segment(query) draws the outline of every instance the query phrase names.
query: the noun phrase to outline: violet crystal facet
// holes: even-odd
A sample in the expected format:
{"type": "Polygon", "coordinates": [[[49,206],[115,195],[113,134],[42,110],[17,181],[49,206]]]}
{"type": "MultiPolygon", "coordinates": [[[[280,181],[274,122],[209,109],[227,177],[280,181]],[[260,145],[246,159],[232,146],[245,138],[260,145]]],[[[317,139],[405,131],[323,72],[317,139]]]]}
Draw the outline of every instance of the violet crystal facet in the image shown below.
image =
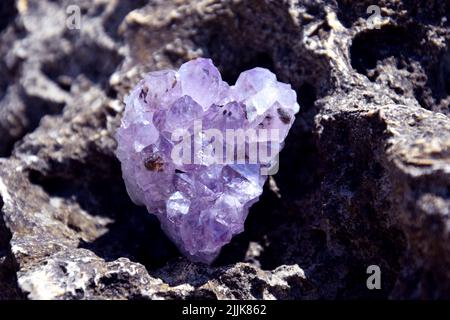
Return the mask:
{"type": "Polygon", "coordinates": [[[262,174],[262,168],[270,169],[276,165],[278,153],[299,109],[296,94],[290,85],[278,82],[275,75],[267,69],[255,68],[241,73],[235,85],[230,86],[222,80],[219,72],[210,59],[197,58],[182,65],[178,71],[169,70],[152,72],[145,76],[125,99],[126,106],[121,125],[116,135],[118,146],[116,153],[121,162],[123,177],[130,197],[137,204],[146,206],[149,212],[157,215],[165,232],[176,244],[181,251],[192,260],[210,263],[216,258],[222,247],[236,234],[242,232],[249,209],[258,199],[262,192],[268,174],[262,174]],[[217,137],[212,138],[203,132],[212,129],[226,137],[228,132],[239,130],[258,129],[278,130],[278,134],[267,143],[268,157],[250,161],[252,147],[269,140],[265,135],[237,137],[231,150],[237,150],[239,145],[243,146],[244,156],[233,155],[233,161],[223,161],[231,142],[226,140],[222,144],[224,153],[218,152],[217,137]],[[185,137],[191,138],[192,149],[188,149],[190,162],[175,160],[174,151],[181,138],[174,139],[173,133],[184,129],[185,137]],[[202,131],[195,130],[194,122],[201,123],[202,131]]]}

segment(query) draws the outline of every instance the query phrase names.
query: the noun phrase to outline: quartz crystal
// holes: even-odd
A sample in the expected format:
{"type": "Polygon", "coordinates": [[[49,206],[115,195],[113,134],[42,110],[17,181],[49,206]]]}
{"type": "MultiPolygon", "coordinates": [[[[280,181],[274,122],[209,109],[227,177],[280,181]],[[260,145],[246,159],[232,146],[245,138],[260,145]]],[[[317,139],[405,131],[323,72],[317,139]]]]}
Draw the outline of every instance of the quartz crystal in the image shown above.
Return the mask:
{"type": "Polygon", "coordinates": [[[231,86],[222,80],[220,73],[210,59],[198,58],[182,65],[178,71],[170,70],[151,72],[143,78],[125,99],[126,108],[116,136],[118,144],[116,154],[120,161],[127,190],[132,200],[139,205],[145,205],[148,211],[157,216],[165,232],[185,255],[194,261],[210,263],[216,258],[222,247],[231,240],[234,235],[242,232],[249,209],[259,198],[268,174],[277,164],[278,154],[299,109],[296,93],[289,85],[278,81],[273,73],[263,68],[255,68],[241,73],[235,85],[231,86]],[[258,157],[263,147],[267,156],[258,157]],[[246,134],[238,136],[239,129],[246,134]]]}

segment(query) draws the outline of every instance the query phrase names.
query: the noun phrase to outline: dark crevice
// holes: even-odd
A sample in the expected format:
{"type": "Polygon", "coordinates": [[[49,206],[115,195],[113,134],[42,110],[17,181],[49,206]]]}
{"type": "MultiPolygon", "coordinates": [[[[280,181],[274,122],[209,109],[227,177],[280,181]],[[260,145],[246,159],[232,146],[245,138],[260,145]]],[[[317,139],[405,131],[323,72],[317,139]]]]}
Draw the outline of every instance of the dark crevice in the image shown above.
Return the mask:
{"type": "Polygon", "coordinates": [[[6,79],[5,80],[2,76],[0,80],[0,102],[3,99],[6,94],[8,86],[7,82],[5,81],[6,79]]]}
{"type": "Polygon", "coordinates": [[[11,237],[10,233],[9,232],[4,223],[2,210],[4,203],[2,198],[0,195],[0,257],[5,256],[7,250],[9,245],[9,241],[11,237]]]}
{"type": "Polygon", "coordinates": [[[120,39],[119,32],[119,27],[121,23],[127,14],[133,10],[137,9],[143,6],[148,3],[148,0],[121,0],[116,8],[105,20],[104,24],[104,28],[107,34],[113,38],[118,40],[120,39]]]}
{"type": "Polygon", "coordinates": [[[0,3],[0,33],[14,20],[17,14],[17,10],[16,8],[15,1],[13,0],[2,0],[0,3]]]}
{"type": "Polygon", "coordinates": [[[301,106],[301,111],[303,112],[311,110],[314,106],[315,101],[317,100],[317,91],[315,87],[306,81],[304,84],[300,86],[299,91],[298,101],[300,106],[301,106]]]}
{"type": "Polygon", "coordinates": [[[237,79],[239,75],[242,71],[249,70],[258,67],[266,68],[274,72],[274,63],[272,57],[267,53],[261,52],[259,53],[255,53],[253,56],[249,57],[242,61],[239,61],[239,65],[233,68],[229,68],[229,66],[222,66],[220,72],[221,70],[222,77],[224,81],[231,85],[235,84],[237,79]]]}
{"type": "Polygon", "coordinates": [[[28,121],[26,131],[22,136],[29,132],[35,130],[38,126],[43,116],[48,115],[54,115],[61,114],[65,103],[59,103],[40,98],[27,95],[23,90],[21,94],[24,103],[27,107],[25,109],[25,116],[28,121]]]}
{"type": "Polygon", "coordinates": [[[4,132],[5,136],[0,147],[0,156],[10,156],[12,153],[16,142],[21,140],[25,135],[35,130],[39,125],[42,118],[46,115],[57,115],[62,113],[65,103],[60,103],[36,96],[31,96],[22,88],[9,87],[7,90],[12,89],[5,97],[9,101],[4,101],[5,105],[4,106],[3,113],[5,123],[3,127],[0,127],[0,130],[4,132]],[[16,114],[14,109],[15,107],[15,103],[24,105],[23,110],[16,114]],[[11,117],[13,123],[12,128],[8,128],[8,116],[11,117]],[[16,91],[19,98],[16,98],[16,91]]]}
{"type": "Polygon", "coordinates": [[[450,96],[450,47],[447,43],[447,50],[440,55],[437,64],[432,65],[428,73],[428,85],[432,91],[433,98],[438,102],[450,96]]]}
{"type": "Polygon", "coordinates": [[[10,232],[5,223],[2,210],[4,203],[2,198],[0,195],[0,300],[11,300],[24,299],[25,297],[22,292],[18,286],[17,280],[17,276],[16,272],[18,269],[17,263],[14,258],[11,251],[10,245],[10,241],[12,237],[10,232]]]}
{"type": "Polygon", "coordinates": [[[117,67],[122,61],[122,57],[114,50],[110,50],[102,47],[95,43],[89,43],[81,44],[75,44],[75,47],[83,47],[83,50],[75,50],[56,59],[44,63],[42,67],[43,73],[60,86],[63,90],[70,91],[73,82],[80,76],[85,77],[93,83],[98,84],[103,88],[108,88],[110,75],[115,71],[117,67]],[[96,59],[91,58],[96,55],[96,59]]]}
{"type": "MultiPolygon", "coordinates": [[[[89,249],[107,261],[113,261],[121,257],[126,257],[133,261],[141,263],[149,270],[153,270],[162,266],[169,260],[179,256],[178,251],[161,229],[159,222],[155,216],[148,213],[145,207],[137,206],[131,202],[127,192],[121,175],[120,166],[117,159],[104,155],[90,156],[94,159],[104,158],[105,163],[111,164],[106,168],[98,168],[98,161],[94,164],[84,163],[74,163],[70,166],[70,171],[59,175],[57,171],[45,174],[35,171],[30,171],[29,176],[32,183],[39,185],[51,196],[63,198],[77,204],[86,212],[93,217],[105,217],[111,219],[112,223],[107,226],[107,232],[99,236],[92,242],[81,241],[80,248],[89,249]],[[81,176],[86,178],[82,180],[73,178],[81,176]]],[[[72,230],[86,231],[77,226],[71,226],[72,230]]],[[[96,230],[89,231],[95,234],[96,230]]]]}
{"type": "Polygon", "coordinates": [[[8,87],[11,80],[9,76],[10,76],[8,69],[3,61],[0,61],[0,74],[2,75],[0,78],[0,103],[5,96],[7,92],[8,87]]]}

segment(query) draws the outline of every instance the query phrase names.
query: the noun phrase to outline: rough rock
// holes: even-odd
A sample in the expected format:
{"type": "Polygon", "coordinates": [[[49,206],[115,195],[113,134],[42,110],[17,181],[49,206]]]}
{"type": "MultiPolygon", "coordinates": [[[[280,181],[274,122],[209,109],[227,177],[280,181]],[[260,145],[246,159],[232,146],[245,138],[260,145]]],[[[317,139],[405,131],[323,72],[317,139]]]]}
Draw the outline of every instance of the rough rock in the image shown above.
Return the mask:
{"type": "Polygon", "coordinates": [[[366,10],[372,1],[249,0],[57,1],[18,0],[1,2],[0,10],[0,137],[0,252],[0,298],[113,299],[243,298],[247,299],[450,298],[450,244],[449,240],[450,174],[449,5],[438,1],[377,1],[383,16],[372,25],[366,10]],[[269,180],[260,201],[252,207],[244,232],[224,248],[216,263],[210,267],[185,261],[162,232],[157,221],[128,199],[114,152],[117,144],[113,138],[123,112],[122,98],[145,72],[168,67],[176,68],[184,62],[199,56],[212,58],[227,82],[234,82],[241,71],[257,66],[270,68],[282,82],[292,83],[299,96],[300,111],[280,157],[280,172],[269,180]],[[82,30],[65,29],[65,10],[68,4],[79,4],[82,14],[82,30]],[[380,265],[382,290],[367,290],[367,266],[380,265]]]}

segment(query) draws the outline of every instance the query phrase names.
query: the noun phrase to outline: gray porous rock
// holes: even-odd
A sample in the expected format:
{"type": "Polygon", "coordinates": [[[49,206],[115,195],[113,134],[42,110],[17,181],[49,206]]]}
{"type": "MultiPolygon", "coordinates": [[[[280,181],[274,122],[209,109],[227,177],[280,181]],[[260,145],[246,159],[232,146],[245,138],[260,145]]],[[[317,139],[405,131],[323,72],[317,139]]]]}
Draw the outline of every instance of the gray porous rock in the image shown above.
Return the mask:
{"type": "Polygon", "coordinates": [[[0,299],[317,299],[377,298],[424,299],[450,298],[450,40],[449,3],[436,0],[422,1],[290,0],[94,0],[5,0],[0,3],[0,299]],[[297,91],[301,108],[280,157],[280,171],[269,179],[260,201],[251,208],[244,232],[232,240],[212,266],[192,263],[181,255],[163,233],[156,218],[129,200],[114,151],[116,147],[114,136],[123,112],[123,98],[146,71],[174,68],[195,57],[211,57],[229,83],[233,83],[241,71],[258,66],[269,68],[297,91]],[[368,290],[366,284],[370,264],[381,269],[381,290],[368,290]],[[81,23],[79,30],[66,27],[68,5],[80,7],[81,23]],[[373,3],[379,6],[381,16],[374,20],[366,10],[373,3]]]}

